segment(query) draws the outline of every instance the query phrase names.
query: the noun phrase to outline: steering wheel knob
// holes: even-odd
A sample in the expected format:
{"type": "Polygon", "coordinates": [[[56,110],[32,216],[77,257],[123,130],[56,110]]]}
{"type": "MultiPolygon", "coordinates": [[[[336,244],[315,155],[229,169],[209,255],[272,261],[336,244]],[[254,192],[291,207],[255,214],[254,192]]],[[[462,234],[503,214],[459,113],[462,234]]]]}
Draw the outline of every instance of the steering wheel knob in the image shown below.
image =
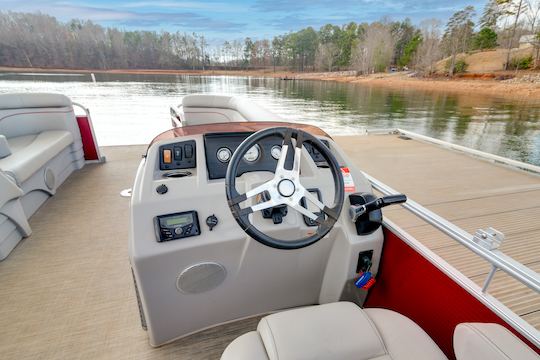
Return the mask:
{"type": "Polygon", "coordinates": [[[285,197],[289,197],[293,195],[296,189],[296,188],[294,184],[291,180],[287,179],[284,179],[279,182],[278,186],[278,190],[281,196],[285,197]]]}

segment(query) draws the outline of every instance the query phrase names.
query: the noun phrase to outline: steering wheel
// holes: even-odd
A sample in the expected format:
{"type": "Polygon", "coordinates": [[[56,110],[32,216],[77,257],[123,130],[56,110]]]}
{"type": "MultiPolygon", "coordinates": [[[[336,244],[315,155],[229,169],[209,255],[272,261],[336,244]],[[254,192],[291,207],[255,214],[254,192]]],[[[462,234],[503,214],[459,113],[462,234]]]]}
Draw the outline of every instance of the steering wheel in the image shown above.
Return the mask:
{"type": "Polygon", "coordinates": [[[276,127],[258,131],[244,140],[235,151],[231,159],[226,173],[225,184],[227,200],[233,216],[242,229],[251,237],[262,244],[279,249],[298,249],[311,245],[323,238],[333,227],[338,219],[341,212],[344,200],[344,183],[339,164],[328,147],[323,144],[318,138],[302,130],[285,127],[276,127]],[[283,139],[281,153],[272,179],[240,195],[236,189],[236,182],[238,167],[247,151],[262,140],[279,134],[283,139]],[[280,205],[286,205],[315,221],[317,228],[314,234],[301,239],[291,240],[276,239],[258,230],[250,221],[249,214],[271,208],[280,205]],[[331,207],[326,206],[300,183],[300,165],[302,154],[303,142],[309,142],[325,159],[333,176],[335,193],[334,202],[331,207]],[[240,203],[265,192],[267,196],[265,201],[249,207],[241,208],[240,203]],[[301,205],[300,201],[304,197],[321,211],[318,216],[301,205]],[[294,156],[292,169],[285,169],[286,161],[290,151],[294,156]],[[294,147],[291,139],[295,139],[294,147]]]}

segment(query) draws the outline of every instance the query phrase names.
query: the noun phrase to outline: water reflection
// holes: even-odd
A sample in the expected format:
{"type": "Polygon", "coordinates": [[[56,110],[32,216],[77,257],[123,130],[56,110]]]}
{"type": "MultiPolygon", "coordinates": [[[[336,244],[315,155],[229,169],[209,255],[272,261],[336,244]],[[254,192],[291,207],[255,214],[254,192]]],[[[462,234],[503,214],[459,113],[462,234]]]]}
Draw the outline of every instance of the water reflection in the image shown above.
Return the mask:
{"type": "Polygon", "coordinates": [[[540,165],[540,103],[519,103],[492,97],[415,91],[407,89],[396,90],[332,82],[310,81],[287,81],[265,78],[230,77],[212,76],[96,74],[97,83],[91,83],[90,75],[49,77],[40,75],[24,76],[13,74],[0,74],[0,92],[50,91],[63,93],[91,108],[99,142],[104,145],[119,144],[146,143],[157,133],[170,127],[168,107],[179,102],[183,95],[193,93],[219,93],[243,95],[279,114],[290,121],[303,122],[317,125],[334,135],[359,133],[365,128],[393,128],[398,127],[484,151],[540,165]]]}

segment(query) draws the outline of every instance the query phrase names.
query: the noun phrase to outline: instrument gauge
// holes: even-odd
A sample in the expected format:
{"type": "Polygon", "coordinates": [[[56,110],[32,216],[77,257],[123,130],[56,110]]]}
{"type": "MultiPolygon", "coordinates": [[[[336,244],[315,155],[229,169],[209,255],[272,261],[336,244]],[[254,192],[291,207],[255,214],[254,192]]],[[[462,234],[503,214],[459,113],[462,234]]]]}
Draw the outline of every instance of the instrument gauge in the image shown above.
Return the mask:
{"type": "Polygon", "coordinates": [[[281,146],[278,145],[274,145],[271,149],[271,155],[275,160],[279,160],[279,159],[281,155],[281,146]]]}
{"type": "Polygon", "coordinates": [[[259,145],[255,145],[249,149],[245,154],[244,156],[244,160],[248,162],[255,162],[260,157],[260,153],[261,153],[259,145]]]}
{"type": "Polygon", "coordinates": [[[219,148],[216,154],[219,161],[223,163],[227,163],[230,159],[232,154],[231,150],[225,147],[221,147],[223,148],[219,148]]]}

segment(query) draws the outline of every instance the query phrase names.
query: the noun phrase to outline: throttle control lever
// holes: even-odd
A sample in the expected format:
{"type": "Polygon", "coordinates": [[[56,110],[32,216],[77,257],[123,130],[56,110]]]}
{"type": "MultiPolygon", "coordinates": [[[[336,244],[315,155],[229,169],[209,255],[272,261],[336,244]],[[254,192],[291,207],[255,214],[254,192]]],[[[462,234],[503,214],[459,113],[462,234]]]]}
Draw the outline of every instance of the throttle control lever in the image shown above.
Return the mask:
{"type": "Polygon", "coordinates": [[[349,214],[353,223],[361,216],[374,210],[377,210],[389,205],[403,203],[407,201],[406,195],[402,194],[395,195],[390,195],[379,198],[365,204],[361,205],[351,205],[349,209],[349,214]]]}

